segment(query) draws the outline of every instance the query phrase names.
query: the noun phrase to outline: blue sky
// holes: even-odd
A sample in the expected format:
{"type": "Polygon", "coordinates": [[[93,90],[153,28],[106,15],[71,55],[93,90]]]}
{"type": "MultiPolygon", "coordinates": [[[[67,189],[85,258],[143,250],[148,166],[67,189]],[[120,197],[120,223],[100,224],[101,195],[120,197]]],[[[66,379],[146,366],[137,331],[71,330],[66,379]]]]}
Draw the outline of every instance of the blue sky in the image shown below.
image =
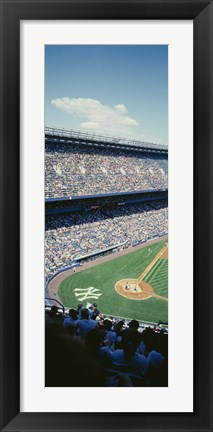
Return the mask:
{"type": "Polygon", "coordinates": [[[52,126],[124,137],[140,139],[168,145],[168,47],[161,45],[85,45],[47,45],[45,49],[45,126],[52,126]]]}

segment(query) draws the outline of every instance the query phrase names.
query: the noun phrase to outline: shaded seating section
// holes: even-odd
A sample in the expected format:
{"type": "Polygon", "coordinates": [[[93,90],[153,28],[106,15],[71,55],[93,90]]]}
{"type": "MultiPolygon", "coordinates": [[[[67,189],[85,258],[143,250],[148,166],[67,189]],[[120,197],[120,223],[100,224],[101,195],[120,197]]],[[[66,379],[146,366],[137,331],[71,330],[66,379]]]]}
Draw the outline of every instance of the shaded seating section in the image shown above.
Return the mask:
{"type": "Polygon", "coordinates": [[[109,340],[106,336],[109,326],[109,319],[100,314],[94,320],[90,317],[89,310],[80,304],[78,309],[69,311],[69,316],[76,318],[68,325],[64,325],[64,321],[67,320],[67,311],[64,315],[56,306],[46,308],[45,315],[45,386],[76,387],[99,387],[108,386],[113,387],[140,386],[168,387],[168,330],[160,324],[155,326],[140,325],[135,319],[129,322],[123,321],[120,330],[119,337],[117,332],[119,320],[114,317],[110,318],[112,324],[110,332],[115,332],[114,342],[109,344],[109,340]],[[88,330],[82,333],[85,324],[88,330]]]}
{"type": "Polygon", "coordinates": [[[81,213],[73,213],[63,216],[49,216],[46,218],[45,231],[45,265],[46,279],[58,272],[57,271],[70,266],[74,263],[76,258],[83,255],[91,254],[95,251],[101,251],[107,248],[119,245],[124,245],[121,247],[128,247],[133,245],[137,242],[142,242],[155,236],[161,236],[168,233],[168,203],[166,199],[160,201],[155,201],[149,204],[145,203],[141,203],[125,206],[111,207],[103,206],[97,211],[93,213],[89,210],[82,211],[81,213]]]}

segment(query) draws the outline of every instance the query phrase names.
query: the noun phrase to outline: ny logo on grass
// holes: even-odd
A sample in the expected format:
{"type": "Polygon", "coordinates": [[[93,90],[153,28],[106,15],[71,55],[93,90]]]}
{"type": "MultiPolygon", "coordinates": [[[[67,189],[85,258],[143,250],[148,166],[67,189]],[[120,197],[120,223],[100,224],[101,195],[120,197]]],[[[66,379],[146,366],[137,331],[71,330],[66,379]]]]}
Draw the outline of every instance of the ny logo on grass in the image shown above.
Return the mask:
{"type": "Polygon", "coordinates": [[[98,299],[102,294],[101,292],[100,294],[100,290],[93,287],[89,287],[87,288],[78,288],[74,289],[76,297],[78,297],[78,300],[82,301],[87,299],[90,298],[98,299]]]}

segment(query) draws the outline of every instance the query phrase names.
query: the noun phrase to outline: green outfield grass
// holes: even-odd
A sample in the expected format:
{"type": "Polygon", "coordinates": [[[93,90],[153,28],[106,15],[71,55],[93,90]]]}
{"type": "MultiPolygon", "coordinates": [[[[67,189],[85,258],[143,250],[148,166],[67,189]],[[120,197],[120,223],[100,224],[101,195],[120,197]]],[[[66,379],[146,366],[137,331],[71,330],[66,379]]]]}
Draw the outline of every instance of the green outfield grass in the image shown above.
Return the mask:
{"type": "MultiPolygon", "coordinates": [[[[167,322],[168,318],[168,302],[155,298],[151,298],[144,300],[131,300],[119,295],[115,290],[115,284],[119,279],[137,278],[147,267],[165,244],[165,240],[156,243],[132,252],[126,255],[81,271],[74,274],[66,278],[59,286],[59,296],[65,307],[77,307],[77,303],[82,303],[86,306],[89,303],[97,302],[99,310],[104,314],[113,315],[132,319],[133,318],[150,322],[157,322],[160,320],[167,322]],[[93,293],[91,298],[82,299],[86,293],[82,291],[73,291],[76,289],[84,289],[89,287],[93,287],[98,290],[93,293]],[[93,297],[96,294],[102,294],[97,298],[93,297]]],[[[168,295],[168,260],[160,258],[144,279],[153,286],[156,294],[167,297],[168,295]]]]}
{"type": "Polygon", "coordinates": [[[156,294],[158,294],[165,297],[168,297],[168,259],[159,259],[148,274],[144,279],[144,281],[150,284],[154,289],[156,294]]]}

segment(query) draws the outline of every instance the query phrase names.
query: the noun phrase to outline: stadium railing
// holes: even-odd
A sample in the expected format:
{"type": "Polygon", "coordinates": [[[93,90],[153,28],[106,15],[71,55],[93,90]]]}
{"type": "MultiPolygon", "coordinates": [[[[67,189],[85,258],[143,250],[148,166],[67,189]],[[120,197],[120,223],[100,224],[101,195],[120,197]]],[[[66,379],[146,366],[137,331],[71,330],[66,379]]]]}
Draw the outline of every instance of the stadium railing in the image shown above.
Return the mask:
{"type": "MultiPolygon", "coordinates": [[[[45,297],[45,309],[50,309],[56,303],[60,306],[63,313],[66,317],[69,313],[69,309],[71,308],[65,308],[65,306],[59,301],[53,298],[49,297],[45,297]]],[[[150,322],[142,320],[138,320],[139,324],[139,331],[141,331],[145,328],[148,327],[162,327],[168,330],[168,324],[166,323],[161,322],[161,324],[160,324],[156,322],[150,322]]],[[[132,320],[130,318],[117,316],[118,315],[111,315],[103,313],[100,313],[104,320],[105,319],[111,319],[117,321],[124,321],[124,326],[128,327],[128,323],[132,320]]]]}
{"type": "Polygon", "coordinates": [[[143,141],[138,140],[134,139],[129,139],[121,137],[107,136],[78,131],[63,129],[52,127],[45,126],[45,135],[59,137],[67,139],[67,138],[79,140],[108,143],[113,144],[117,144],[127,146],[132,146],[139,147],[152,150],[161,150],[168,153],[168,147],[164,145],[160,144],[143,141]]]}
{"type": "Polygon", "coordinates": [[[59,301],[53,298],[49,297],[45,297],[45,309],[47,308],[51,308],[56,302],[58,306],[59,304],[59,308],[61,308],[64,316],[65,312],[65,308],[63,304],[59,301]]]}

